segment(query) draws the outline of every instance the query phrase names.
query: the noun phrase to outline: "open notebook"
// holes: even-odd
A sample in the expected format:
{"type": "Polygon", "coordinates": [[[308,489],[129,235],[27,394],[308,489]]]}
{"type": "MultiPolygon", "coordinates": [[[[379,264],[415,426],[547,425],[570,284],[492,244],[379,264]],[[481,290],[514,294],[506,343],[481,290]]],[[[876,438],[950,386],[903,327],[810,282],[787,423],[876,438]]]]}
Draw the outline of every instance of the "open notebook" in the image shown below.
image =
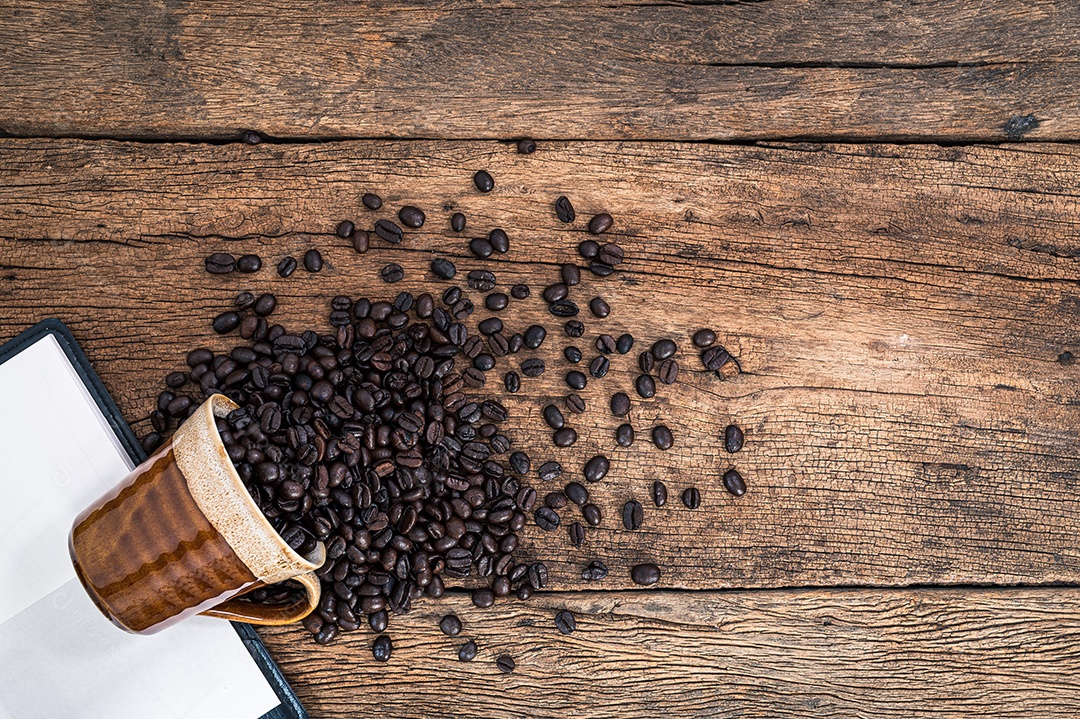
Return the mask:
{"type": "Polygon", "coordinates": [[[93,605],[76,578],[68,556],[67,537],[73,516],[125,476],[143,457],[141,450],[66,328],[55,319],[41,323],[0,349],[0,719],[59,719],[65,717],[117,719],[303,719],[307,716],[251,628],[199,616],[151,636],[131,636],[109,623],[93,605]]]}

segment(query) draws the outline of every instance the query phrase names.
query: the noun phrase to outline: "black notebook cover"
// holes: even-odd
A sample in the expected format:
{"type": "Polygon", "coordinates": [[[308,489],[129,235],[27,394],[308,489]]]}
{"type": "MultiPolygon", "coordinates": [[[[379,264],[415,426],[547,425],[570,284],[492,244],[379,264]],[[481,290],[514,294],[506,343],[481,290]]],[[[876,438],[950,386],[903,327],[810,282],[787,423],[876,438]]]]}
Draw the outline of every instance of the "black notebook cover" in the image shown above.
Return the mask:
{"type": "MultiPolygon", "coordinates": [[[[35,325],[4,345],[0,346],[0,364],[48,334],[53,335],[65,353],[115,434],[133,462],[138,464],[145,460],[146,456],[133,432],[126,423],[83,352],[66,326],[59,319],[47,319],[35,325]]],[[[251,625],[233,622],[232,625],[281,702],[278,707],[266,713],[261,719],[308,719],[308,714],[276,665],[251,625]]]]}

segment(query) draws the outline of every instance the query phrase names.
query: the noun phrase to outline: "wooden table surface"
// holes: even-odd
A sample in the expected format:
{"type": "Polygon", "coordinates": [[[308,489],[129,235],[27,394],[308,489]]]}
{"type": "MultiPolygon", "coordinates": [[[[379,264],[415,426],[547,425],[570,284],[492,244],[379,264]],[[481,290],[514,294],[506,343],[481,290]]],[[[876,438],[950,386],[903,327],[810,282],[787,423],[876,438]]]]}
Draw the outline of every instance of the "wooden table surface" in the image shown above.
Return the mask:
{"type": "Polygon", "coordinates": [[[565,392],[559,332],[541,350],[551,369],[508,402],[514,439],[535,461],[558,459],[571,471],[601,448],[612,456],[612,472],[594,492],[605,519],[576,550],[561,532],[523,531],[524,554],[548,561],[551,590],[479,611],[459,589],[391,621],[395,652],[387,666],[374,663],[366,629],[319,648],[295,627],[260,632],[314,717],[804,717],[1073,717],[1080,713],[1080,507],[1080,192],[1079,5],[1063,2],[1012,3],[768,0],[735,3],[378,1],[370,3],[103,3],[0,0],[0,342],[46,316],[68,322],[127,419],[142,433],[164,374],[180,367],[187,348],[232,346],[208,324],[243,289],[271,290],[280,298],[275,320],[295,327],[325,315],[329,298],[442,288],[426,268],[437,252],[466,270],[479,266],[446,219],[460,209],[476,233],[501,225],[511,236],[512,252],[489,262],[503,284],[529,282],[535,297],[512,305],[504,320],[520,328],[547,317],[538,293],[584,237],[584,218],[609,210],[628,260],[612,279],[585,277],[576,297],[606,296],[615,311],[587,334],[632,332],[641,345],[667,335],[680,341],[681,381],[631,410],[639,442],[614,450],[607,396],[632,384],[636,351],[587,388],[576,447],[555,451],[538,412],[565,392]],[[429,222],[401,245],[358,255],[332,232],[345,216],[368,224],[408,203],[425,208],[429,222]],[[724,383],[700,370],[688,334],[709,325],[741,361],[743,373],[724,383]],[[747,448],[733,459],[751,488],[739,501],[724,493],[719,476],[732,462],[717,438],[729,421],[746,428],[747,448]],[[257,275],[208,276],[201,261],[213,251],[261,254],[267,266],[257,275]],[[482,650],[466,665],[435,623],[455,610],[482,650]],[[699,486],[703,507],[654,509],[646,498],[657,477],[673,491],[699,486]],[[271,266],[312,246],[322,249],[328,269],[282,280],[271,266]],[[627,568],[640,561],[657,561],[665,572],[655,589],[634,588],[627,568]],[[631,497],[646,505],[644,530],[624,532],[618,510],[631,497]],[[674,428],[676,447],[662,454],[641,435],[659,420],[674,428]],[[570,195],[581,219],[570,227],[555,220],[550,202],[570,195]],[[377,278],[378,267],[393,260],[407,275],[392,291],[377,278]],[[551,620],[560,607],[575,611],[579,631],[561,636],[551,620]],[[606,580],[585,584],[580,569],[595,558],[612,568],[606,580]],[[476,169],[491,171],[497,189],[483,196],[470,183],[476,169]],[[506,651],[518,661],[513,675],[498,674],[493,658],[506,651]],[[367,190],[384,196],[380,214],[359,209],[367,190]],[[535,137],[536,154],[520,156],[509,139],[535,137]],[[269,138],[256,146],[238,141],[248,128],[269,138]]]}

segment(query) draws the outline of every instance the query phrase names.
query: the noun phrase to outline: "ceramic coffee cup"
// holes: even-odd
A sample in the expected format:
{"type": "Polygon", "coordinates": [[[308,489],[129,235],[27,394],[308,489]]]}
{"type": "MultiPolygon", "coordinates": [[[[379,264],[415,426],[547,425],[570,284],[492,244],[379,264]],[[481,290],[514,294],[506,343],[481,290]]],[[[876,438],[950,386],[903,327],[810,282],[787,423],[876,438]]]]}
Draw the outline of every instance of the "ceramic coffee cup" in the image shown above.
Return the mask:
{"type": "Polygon", "coordinates": [[[185,420],[168,443],[76,518],[69,537],[69,547],[78,577],[97,606],[114,624],[134,633],[154,633],[195,613],[255,624],[276,625],[299,621],[319,604],[320,586],[314,571],[325,562],[325,548],[321,542],[307,558],[296,553],[271,526],[245,488],[230,461],[216,427],[215,418],[226,416],[238,406],[222,395],[213,395],[185,420]],[[255,604],[238,598],[252,590],[292,579],[302,585],[305,597],[288,606],[255,604]]]}

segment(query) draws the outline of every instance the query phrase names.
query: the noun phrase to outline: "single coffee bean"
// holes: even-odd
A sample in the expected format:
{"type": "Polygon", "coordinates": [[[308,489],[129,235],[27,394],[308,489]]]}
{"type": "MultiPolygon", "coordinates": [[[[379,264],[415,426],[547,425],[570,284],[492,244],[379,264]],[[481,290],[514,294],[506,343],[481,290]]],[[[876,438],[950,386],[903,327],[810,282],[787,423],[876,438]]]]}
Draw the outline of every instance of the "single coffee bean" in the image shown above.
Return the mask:
{"type": "Polygon", "coordinates": [[[576,364],[580,362],[582,358],[582,353],[579,348],[572,346],[566,346],[563,351],[564,357],[568,362],[576,364]]]}
{"type": "Polygon", "coordinates": [[[608,303],[598,296],[589,301],[589,308],[592,314],[598,318],[605,318],[609,316],[610,310],[608,303]]]}
{"type": "Polygon", "coordinates": [[[586,408],[584,400],[579,395],[572,393],[565,397],[565,405],[569,411],[580,414],[584,412],[586,408]]]}
{"type": "Polygon", "coordinates": [[[489,234],[488,241],[494,251],[501,254],[505,254],[509,249],[509,239],[507,233],[500,228],[494,228],[489,234]]]}
{"type": "Polygon", "coordinates": [[[581,257],[587,260],[592,260],[598,257],[600,249],[600,245],[596,241],[589,239],[579,243],[578,248],[578,252],[581,257]]]}
{"type": "Polygon", "coordinates": [[[535,522],[537,526],[546,531],[552,531],[558,527],[560,523],[560,517],[557,512],[546,506],[538,509],[534,514],[535,522]]]}
{"type": "Polygon", "coordinates": [[[517,393],[520,389],[521,384],[519,375],[513,371],[508,371],[504,376],[504,386],[508,393],[517,393]]]}
{"type": "Polygon", "coordinates": [[[595,345],[597,350],[605,354],[609,354],[615,351],[617,343],[614,337],[608,334],[601,334],[597,339],[595,345]]]}
{"type": "Polygon", "coordinates": [[[536,148],[536,142],[530,139],[522,139],[517,142],[517,150],[519,154],[532,154],[536,148]]]}
{"type": "Polygon", "coordinates": [[[632,349],[634,342],[633,336],[628,333],[620,335],[616,342],[616,349],[619,354],[627,354],[632,349]]]}
{"type": "Polygon", "coordinates": [[[466,217],[463,213],[457,212],[451,216],[450,223],[451,229],[455,232],[462,232],[466,226],[466,217]]]}
{"type": "Polygon", "coordinates": [[[297,268],[298,264],[295,258],[290,256],[282,259],[277,266],[277,272],[280,277],[287,278],[293,274],[297,268]]]}
{"type": "Polygon", "coordinates": [[[542,374],[545,370],[545,363],[540,358],[531,358],[521,362],[521,371],[524,376],[529,377],[536,377],[542,374]]]}
{"type": "Polygon", "coordinates": [[[681,498],[684,505],[690,509],[697,509],[700,505],[700,491],[696,488],[687,488],[682,494],[681,498]]]}
{"type": "Polygon", "coordinates": [[[549,304],[549,312],[553,315],[562,318],[577,316],[580,312],[576,303],[568,299],[549,304]]]}
{"type": "Polygon", "coordinates": [[[595,275],[599,277],[606,277],[611,276],[614,272],[613,267],[598,260],[595,260],[589,263],[589,270],[595,275]]]}
{"type": "Polygon", "coordinates": [[[565,424],[565,420],[561,411],[554,404],[549,404],[544,407],[542,414],[545,422],[554,430],[558,430],[563,428],[565,424]]]}
{"type": "Polygon", "coordinates": [[[546,587],[548,582],[548,570],[546,566],[543,562],[536,562],[529,565],[528,570],[528,576],[530,584],[536,589],[542,589],[546,587]]]}
{"type": "Polygon", "coordinates": [[[478,190],[486,194],[494,189],[494,179],[489,173],[483,170],[480,170],[475,173],[473,177],[474,184],[478,190]]]}
{"type": "Polygon", "coordinates": [[[496,665],[500,672],[507,674],[511,673],[515,670],[516,665],[513,659],[505,654],[496,659],[496,665]]]}
{"type": "Polygon", "coordinates": [[[569,199],[565,196],[559,196],[554,203],[556,215],[559,220],[564,223],[572,223],[576,217],[575,211],[569,199]]]}
{"type": "Polygon", "coordinates": [[[530,349],[538,349],[542,344],[546,336],[546,329],[539,325],[534,324],[527,328],[523,334],[524,346],[530,349]]]}
{"type": "Polygon", "coordinates": [[[236,261],[232,254],[225,253],[213,253],[206,258],[204,264],[206,271],[212,274],[228,274],[232,272],[236,269],[236,261]]]}
{"type": "Polygon", "coordinates": [[[604,563],[598,560],[592,560],[585,568],[582,573],[582,579],[589,581],[595,581],[600,580],[606,577],[608,573],[608,569],[604,563]]]}
{"type": "Polygon", "coordinates": [[[726,427],[724,434],[726,451],[730,453],[737,453],[742,449],[744,438],[744,434],[741,428],[733,424],[726,427]]]}
{"type": "Polygon", "coordinates": [[[491,317],[483,320],[478,323],[478,330],[485,335],[490,335],[502,331],[503,327],[502,321],[496,317],[491,317]]]}
{"type": "Polygon", "coordinates": [[[640,529],[643,523],[643,508],[641,504],[635,500],[631,500],[624,504],[622,515],[623,523],[626,530],[636,530],[640,529]]]}
{"type": "Polygon", "coordinates": [[[663,507],[667,501],[667,490],[666,485],[657,479],[653,484],[652,489],[652,496],[654,503],[657,507],[663,507]]]}
{"type": "Polygon", "coordinates": [[[390,637],[385,634],[381,634],[375,638],[372,647],[372,652],[375,660],[381,662],[387,662],[390,658],[392,651],[392,642],[390,637]]]}
{"type": "Polygon", "coordinates": [[[744,495],[746,491],[746,486],[745,482],[737,470],[731,469],[726,472],[723,476],[723,480],[725,488],[729,493],[737,497],[744,495]]]}
{"type": "Polygon", "coordinates": [[[566,284],[560,283],[555,283],[545,288],[542,294],[543,300],[551,304],[565,299],[568,295],[568,288],[566,284]]]}
{"type": "Polygon", "coordinates": [[[564,328],[566,335],[572,338],[578,338],[583,336],[585,328],[582,322],[575,320],[571,320],[565,323],[564,328]]]}
{"type": "Polygon", "coordinates": [[[577,390],[583,390],[587,383],[587,378],[581,371],[571,371],[566,374],[565,380],[567,385],[572,389],[577,390]]]}
{"type": "Polygon", "coordinates": [[[628,447],[632,445],[634,441],[634,431],[632,426],[628,423],[620,424],[616,431],[616,441],[619,447],[628,447]]]}
{"type": "Polygon", "coordinates": [[[585,486],[577,482],[569,482],[566,486],[563,491],[566,497],[571,501],[580,506],[584,505],[588,501],[589,493],[585,486]]]}
{"type": "Polygon", "coordinates": [[[575,631],[577,627],[575,618],[573,614],[566,610],[560,610],[555,616],[554,621],[555,625],[559,632],[565,635],[569,635],[575,631]]]}
{"type": "Polygon", "coordinates": [[[380,276],[383,281],[389,283],[394,283],[404,279],[404,271],[402,267],[395,263],[389,263],[381,269],[380,276]]]}
{"type": "Polygon", "coordinates": [[[571,544],[575,547],[579,547],[583,544],[585,537],[585,533],[583,525],[579,522],[573,522],[568,529],[568,534],[571,544]]]}
{"type": "Polygon", "coordinates": [[[323,260],[320,252],[316,249],[311,249],[306,252],[303,259],[303,263],[306,270],[309,272],[315,273],[321,271],[323,264],[323,260]]]}
{"type": "Polygon", "coordinates": [[[250,292],[245,291],[238,294],[234,301],[234,305],[237,310],[246,310],[251,308],[255,303],[255,296],[250,292]]]}
{"type": "Polygon", "coordinates": [[[485,238],[475,238],[470,241],[469,248],[471,253],[476,257],[480,259],[485,259],[489,257],[493,254],[494,250],[489,241],[485,238]]]}
{"type": "Polygon", "coordinates": [[[368,210],[377,210],[381,208],[382,204],[382,199],[377,194],[371,193],[365,193],[362,197],[362,203],[368,210]]]}
{"type": "Polygon", "coordinates": [[[358,254],[364,254],[369,250],[370,237],[368,232],[361,230],[355,230],[351,237],[351,240],[354,251],[358,254]]]}
{"type": "Polygon", "coordinates": [[[481,353],[474,358],[473,363],[474,368],[484,372],[490,371],[495,366],[495,360],[493,356],[487,353],[481,353]]]}
{"type": "Polygon", "coordinates": [[[572,263],[566,263],[562,265],[560,272],[562,281],[565,286],[570,287],[577,286],[580,282],[580,268],[576,265],[572,263]]]}
{"type": "Polygon", "coordinates": [[[553,433],[553,443],[559,447],[569,447],[576,443],[578,437],[576,431],[570,427],[565,427],[559,430],[558,430],[553,433]]]}
{"type": "Polygon", "coordinates": [[[472,603],[479,608],[487,608],[492,606],[495,601],[495,596],[491,589],[484,588],[473,590],[472,599],[472,603]]]}
{"type": "Polygon", "coordinates": [[[665,451],[671,448],[673,444],[673,435],[670,429],[664,425],[658,425],[652,429],[652,439],[655,446],[660,449],[665,451]]]}
{"type": "Polygon", "coordinates": [[[314,636],[314,640],[321,645],[328,645],[339,635],[339,629],[337,625],[331,622],[327,622],[318,633],[314,636]]]}
{"type": "Polygon", "coordinates": [[[693,335],[692,340],[693,344],[697,347],[703,349],[708,347],[715,343],[717,336],[715,332],[709,329],[700,329],[693,335]]]}
{"type": "Polygon", "coordinates": [[[550,461],[541,465],[538,469],[538,476],[543,481],[551,481],[561,476],[563,469],[561,465],[556,461],[550,461]]]}
{"type": "Polygon", "coordinates": [[[591,483],[599,482],[606,476],[610,468],[610,462],[607,457],[600,455],[596,455],[587,461],[584,466],[583,471],[584,478],[591,483]]]}
{"type": "Polygon", "coordinates": [[[601,213],[594,216],[590,221],[588,225],[589,232],[594,235],[599,235],[607,231],[612,227],[613,219],[609,213],[601,213]]]}
{"type": "Polygon", "coordinates": [[[530,287],[526,284],[515,284],[511,289],[510,293],[513,298],[518,299],[527,299],[530,295],[530,287]]]}
{"type": "Polygon", "coordinates": [[[398,217],[402,224],[407,227],[415,229],[419,228],[424,224],[426,217],[424,212],[415,206],[407,205],[401,208],[398,213],[398,217]]]}
{"type": "Polygon", "coordinates": [[[599,253],[597,259],[601,262],[612,267],[622,262],[624,258],[624,251],[617,243],[606,243],[600,247],[599,253]]]}
{"type": "Polygon", "coordinates": [[[600,379],[607,375],[610,367],[610,363],[608,359],[602,355],[598,355],[590,364],[589,369],[590,374],[595,378],[600,379]]]}
{"type": "Polygon", "coordinates": [[[529,455],[521,451],[517,451],[510,455],[510,464],[513,471],[519,475],[525,475],[530,471],[531,465],[529,455]]]}
{"type": "Polygon", "coordinates": [[[660,363],[657,372],[659,379],[665,384],[673,384],[677,379],[679,370],[679,366],[676,360],[672,359],[667,359],[660,363]]]}
{"type": "Polygon", "coordinates": [[[635,381],[635,388],[640,397],[648,399],[655,396],[656,390],[655,380],[649,375],[644,374],[638,376],[635,381]]]}
{"type": "Polygon", "coordinates": [[[717,371],[731,359],[731,355],[720,345],[713,345],[703,351],[701,358],[705,368],[711,371],[717,371]]]}
{"type": "Polygon", "coordinates": [[[592,526],[598,526],[601,521],[601,510],[594,504],[589,503],[582,507],[582,514],[587,523],[592,526]]]}
{"type": "Polygon", "coordinates": [[[492,272],[484,270],[471,270],[467,276],[467,283],[470,288],[483,292],[487,292],[495,288],[497,280],[495,276],[492,272]]]}
{"type": "Polygon", "coordinates": [[[388,623],[388,612],[384,609],[380,609],[370,613],[368,619],[370,628],[377,633],[383,632],[387,629],[388,623]]]}
{"type": "Polygon", "coordinates": [[[457,273],[456,267],[452,261],[444,258],[436,258],[430,262],[430,268],[433,274],[442,279],[452,279],[457,273]]]}
{"type": "Polygon", "coordinates": [[[644,374],[648,374],[655,368],[655,359],[649,351],[639,354],[639,367],[644,374]]]}
{"type": "Polygon", "coordinates": [[[611,411],[614,416],[625,416],[629,412],[631,404],[628,395],[623,392],[618,392],[612,395],[610,402],[610,407],[611,411]]]}
{"type": "Polygon", "coordinates": [[[665,360],[672,356],[677,351],[677,346],[675,342],[669,339],[661,339],[654,343],[651,348],[651,352],[657,361],[665,360]]]}
{"type": "Polygon", "coordinates": [[[256,315],[263,317],[270,315],[276,308],[277,303],[276,296],[271,293],[264,293],[258,297],[253,306],[253,309],[256,315]]]}
{"type": "Polygon", "coordinates": [[[219,334],[226,334],[236,329],[240,324],[241,320],[239,314],[233,311],[229,311],[220,314],[213,320],[212,325],[213,330],[219,334]]]}
{"type": "Polygon", "coordinates": [[[631,578],[634,583],[644,586],[649,586],[657,583],[660,578],[660,570],[657,565],[649,563],[634,565],[631,571],[631,578]]]}
{"type": "Polygon", "coordinates": [[[335,232],[338,237],[343,239],[347,239],[351,237],[355,228],[354,223],[348,220],[342,220],[337,226],[335,232]]]}
{"type": "Polygon", "coordinates": [[[500,293],[491,293],[485,297],[485,307],[491,311],[502,311],[509,305],[509,297],[504,293],[498,292],[500,293]]]}
{"type": "Polygon", "coordinates": [[[460,632],[462,628],[462,624],[459,618],[456,615],[450,614],[443,617],[440,621],[439,626],[441,631],[448,636],[457,636],[460,632]]]}
{"type": "Polygon", "coordinates": [[[236,269],[242,273],[254,273],[260,270],[262,266],[262,260],[258,255],[252,254],[248,254],[240,257],[236,262],[236,269]]]}
{"type": "Polygon", "coordinates": [[[458,656],[459,660],[465,662],[471,661],[476,657],[478,649],[475,641],[469,640],[459,649],[458,656]]]}

